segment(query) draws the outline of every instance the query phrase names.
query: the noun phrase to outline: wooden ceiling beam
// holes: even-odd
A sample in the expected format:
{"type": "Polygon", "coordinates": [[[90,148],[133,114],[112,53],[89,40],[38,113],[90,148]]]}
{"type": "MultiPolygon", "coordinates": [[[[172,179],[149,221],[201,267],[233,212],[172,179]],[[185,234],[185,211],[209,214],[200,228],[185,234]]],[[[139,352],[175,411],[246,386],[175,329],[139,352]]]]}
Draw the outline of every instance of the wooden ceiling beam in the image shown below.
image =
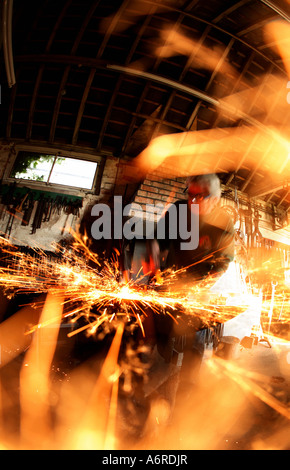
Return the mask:
{"type": "Polygon", "coordinates": [[[248,194],[250,198],[260,198],[265,196],[271,193],[273,193],[279,190],[284,189],[288,190],[290,183],[286,181],[280,180],[279,182],[271,184],[266,184],[264,183],[260,185],[254,189],[250,191],[249,192],[248,194]]]}
{"type": "Polygon", "coordinates": [[[237,2],[224,10],[217,16],[211,21],[215,24],[222,20],[224,18],[235,11],[239,8],[246,5],[247,4],[252,2],[252,0],[241,0],[237,2]]]}
{"type": "Polygon", "coordinates": [[[196,21],[210,26],[220,32],[237,40],[241,44],[245,46],[255,52],[261,57],[263,57],[266,61],[271,63],[279,70],[285,75],[287,76],[284,67],[277,64],[277,63],[262,52],[256,47],[252,45],[238,35],[230,32],[219,26],[211,21],[204,19],[206,18],[201,18],[193,14],[188,11],[182,11],[176,8],[164,5],[164,8],[167,8],[169,10],[173,10],[177,13],[183,13],[185,17],[190,18],[196,21]]]}
{"type": "Polygon", "coordinates": [[[38,92],[42,79],[42,77],[44,69],[44,65],[42,63],[39,68],[33,92],[29,110],[27,123],[26,134],[26,140],[30,140],[32,132],[33,120],[35,109],[36,102],[38,94],[38,92]]]}
{"type": "Polygon", "coordinates": [[[122,4],[115,14],[112,18],[104,34],[103,40],[98,50],[97,58],[100,58],[102,55],[109,40],[109,39],[118,23],[121,17],[123,12],[125,12],[125,11],[128,6],[130,2],[130,0],[124,0],[122,4]]]}
{"type": "Polygon", "coordinates": [[[288,197],[290,193],[290,189],[286,191],[285,195],[281,198],[279,202],[276,206],[278,209],[288,197]]]}
{"type": "MultiPolygon", "coordinates": [[[[51,143],[54,141],[56,128],[62,99],[65,91],[65,87],[67,83],[68,77],[71,70],[71,63],[65,67],[65,68],[60,85],[57,97],[50,129],[49,142],[51,143]]],[[[83,35],[89,22],[92,17],[99,2],[98,0],[91,6],[84,20],[76,37],[70,52],[70,56],[74,56],[76,52],[83,35]]],[[[74,130],[72,140],[73,145],[77,137],[82,115],[87,97],[89,92],[88,85],[90,88],[94,75],[95,74],[91,72],[84,91],[77,116],[74,130]]]]}
{"type": "Polygon", "coordinates": [[[72,65],[80,67],[84,66],[92,68],[93,67],[104,67],[107,63],[107,61],[100,60],[100,59],[63,54],[47,54],[33,54],[17,56],[15,58],[15,62],[29,64],[33,63],[40,64],[53,64],[72,65]]]}
{"type": "MultiPolygon", "coordinates": [[[[35,109],[36,102],[39,88],[41,83],[44,70],[44,63],[40,61],[40,65],[37,76],[31,101],[29,111],[26,132],[26,139],[30,140],[32,132],[33,120],[35,109]]],[[[59,16],[51,33],[45,48],[45,55],[49,54],[50,49],[57,31],[64,17],[66,12],[72,1],[73,0],[67,0],[67,1],[62,10],[59,16]]]]}
{"type": "Polygon", "coordinates": [[[67,0],[67,1],[64,6],[56,21],[46,46],[45,52],[48,52],[50,49],[54,40],[56,34],[58,30],[60,25],[64,18],[66,13],[72,2],[72,0],[67,0]]]}
{"type": "Polygon", "coordinates": [[[88,25],[91,19],[92,18],[97,7],[100,2],[100,0],[95,0],[95,1],[90,8],[79,30],[71,50],[71,55],[75,55],[77,49],[85,32],[88,25]]]}
{"type": "Polygon", "coordinates": [[[65,88],[67,81],[71,68],[71,66],[66,66],[62,78],[59,88],[55,104],[52,121],[50,126],[49,143],[55,142],[54,141],[56,128],[59,114],[62,98],[65,92],[65,88]]]}
{"type": "MultiPolygon", "coordinates": [[[[189,56],[185,65],[179,77],[178,82],[181,83],[186,74],[190,68],[194,59],[194,58],[198,52],[198,51],[202,46],[212,26],[208,25],[207,26],[201,36],[197,42],[196,47],[193,53],[189,56]]],[[[173,90],[169,98],[165,107],[162,112],[162,119],[165,119],[167,113],[176,94],[176,90],[173,90]]],[[[157,136],[161,125],[161,123],[156,126],[154,133],[152,137],[157,136]]],[[[178,25],[180,24],[182,19],[184,15],[182,15],[182,18],[180,15],[178,25]]],[[[166,42],[165,45],[166,47],[166,42]]],[[[205,92],[207,91],[206,89],[205,92]]]]}
{"type": "Polygon", "coordinates": [[[262,28],[270,22],[276,19],[276,15],[272,15],[272,16],[265,18],[262,20],[258,22],[256,20],[254,23],[239,31],[237,34],[238,37],[244,36],[247,34],[262,28]]]}
{"type": "Polygon", "coordinates": [[[96,148],[98,152],[101,148],[105,132],[106,129],[109,121],[109,119],[113,105],[120,87],[122,79],[120,75],[115,86],[114,92],[111,97],[110,101],[108,105],[106,113],[100,132],[97,145],[96,148]]]}
{"type": "MultiPolygon", "coordinates": [[[[16,95],[17,93],[17,79],[16,79],[16,83],[12,88],[11,92],[9,105],[7,122],[6,127],[6,137],[8,140],[11,136],[11,132],[13,120],[14,107],[16,95]]],[[[17,71],[16,73],[16,77],[17,77],[17,71]]]]}
{"type": "Polygon", "coordinates": [[[82,98],[78,111],[76,119],[75,124],[74,130],[72,138],[72,145],[76,145],[78,137],[79,130],[85,107],[90,89],[96,73],[96,69],[91,69],[82,97],[82,98]]]}
{"type": "Polygon", "coordinates": [[[149,82],[147,82],[144,88],[137,105],[136,111],[133,115],[132,113],[132,118],[130,123],[128,127],[127,133],[125,137],[122,149],[120,154],[120,158],[121,158],[126,154],[126,150],[134,129],[138,116],[140,113],[146,95],[148,91],[150,86],[149,82]]]}
{"type": "MultiPolygon", "coordinates": [[[[136,111],[132,116],[132,118],[127,130],[126,136],[125,136],[122,148],[120,152],[120,159],[126,155],[126,150],[133,133],[134,129],[137,119],[138,114],[139,114],[143,104],[146,95],[150,86],[148,81],[144,87],[141,95],[139,98],[137,106],[136,111]]],[[[125,66],[129,66],[133,56],[138,44],[150,21],[152,14],[155,10],[155,6],[152,6],[152,12],[145,16],[144,22],[140,28],[136,37],[133,43],[126,59],[125,66]]]]}

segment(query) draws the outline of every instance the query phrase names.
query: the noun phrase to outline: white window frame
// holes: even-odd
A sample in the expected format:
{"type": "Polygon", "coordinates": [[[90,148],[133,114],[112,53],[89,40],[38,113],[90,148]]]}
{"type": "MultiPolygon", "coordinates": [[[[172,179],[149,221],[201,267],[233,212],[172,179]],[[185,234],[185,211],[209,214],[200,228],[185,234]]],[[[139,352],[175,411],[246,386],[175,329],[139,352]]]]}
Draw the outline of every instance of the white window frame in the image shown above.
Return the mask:
{"type": "Polygon", "coordinates": [[[77,152],[63,149],[59,149],[51,147],[44,147],[24,145],[15,145],[15,155],[7,163],[3,176],[3,183],[10,184],[14,182],[20,186],[30,187],[32,189],[61,193],[79,196],[83,196],[86,194],[99,194],[102,174],[104,165],[104,158],[100,156],[92,156],[77,152]],[[97,166],[92,185],[92,189],[82,188],[54,183],[38,181],[22,178],[16,178],[10,176],[18,155],[21,151],[39,154],[43,153],[49,155],[66,158],[73,158],[86,161],[89,161],[97,164],[97,166]]]}

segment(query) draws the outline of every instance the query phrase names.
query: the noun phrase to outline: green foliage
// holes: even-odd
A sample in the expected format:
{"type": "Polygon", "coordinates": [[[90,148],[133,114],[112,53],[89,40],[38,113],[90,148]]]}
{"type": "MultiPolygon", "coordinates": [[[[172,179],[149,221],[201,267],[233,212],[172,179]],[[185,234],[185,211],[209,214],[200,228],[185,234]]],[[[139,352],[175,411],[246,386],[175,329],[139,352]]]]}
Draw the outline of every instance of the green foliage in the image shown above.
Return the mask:
{"type": "Polygon", "coordinates": [[[52,155],[42,154],[26,152],[22,151],[23,152],[19,152],[13,168],[10,176],[16,178],[21,176],[19,175],[30,173],[27,179],[31,179],[37,181],[44,181],[44,175],[38,175],[32,171],[32,170],[37,168],[38,164],[44,162],[51,162],[52,165],[56,156],[52,155]]]}

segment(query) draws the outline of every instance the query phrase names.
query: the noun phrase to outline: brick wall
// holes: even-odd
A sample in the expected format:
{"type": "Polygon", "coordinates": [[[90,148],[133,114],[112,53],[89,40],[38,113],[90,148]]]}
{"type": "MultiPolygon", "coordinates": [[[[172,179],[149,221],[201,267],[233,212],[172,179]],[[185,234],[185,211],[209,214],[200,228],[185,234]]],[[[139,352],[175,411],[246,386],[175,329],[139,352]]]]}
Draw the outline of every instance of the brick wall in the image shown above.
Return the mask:
{"type": "Polygon", "coordinates": [[[133,202],[139,204],[143,209],[147,203],[153,205],[160,204],[164,205],[172,203],[179,199],[186,199],[187,195],[184,191],[186,187],[186,178],[167,178],[166,168],[162,167],[154,172],[147,175],[136,194],[133,202]]]}

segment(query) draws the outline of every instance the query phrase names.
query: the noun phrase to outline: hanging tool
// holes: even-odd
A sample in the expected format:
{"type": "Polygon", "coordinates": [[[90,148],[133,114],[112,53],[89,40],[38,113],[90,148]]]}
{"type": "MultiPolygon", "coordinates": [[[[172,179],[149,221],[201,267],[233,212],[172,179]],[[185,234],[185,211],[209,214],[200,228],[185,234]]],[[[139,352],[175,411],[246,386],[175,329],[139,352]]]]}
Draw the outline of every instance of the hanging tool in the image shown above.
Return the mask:
{"type": "Polygon", "coordinates": [[[11,203],[8,207],[7,213],[8,211],[9,216],[5,231],[5,235],[4,235],[8,240],[11,234],[12,228],[15,218],[17,218],[17,214],[21,213],[23,209],[23,205],[28,197],[28,193],[25,194],[25,195],[20,202],[21,203],[17,203],[17,199],[15,196],[11,198],[12,205],[11,203]]]}
{"type": "Polygon", "coordinates": [[[250,246],[250,240],[252,232],[252,210],[250,205],[249,205],[248,209],[241,209],[240,212],[241,216],[244,216],[245,232],[245,234],[247,238],[247,248],[251,247],[250,246]]]}
{"type": "Polygon", "coordinates": [[[3,220],[5,217],[6,212],[5,207],[5,205],[1,203],[0,206],[0,220],[3,220]]]}
{"type": "Polygon", "coordinates": [[[62,235],[64,234],[68,219],[71,213],[72,212],[67,212],[66,218],[65,219],[64,224],[61,231],[61,235],[62,235]]]}
{"type": "Polygon", "coordinates": [[[62,236],[64,234],[68,219],[71,214],[73,215],[72,220],[70,226],[72,226],[75,219],[76,218],[79,216],[79,210],[82,205],[82,201],[77,201],[66,202],[66,207],[64,210],[67,214],[61,233],[62,236]]]}
{"type": "Polygon", "coordinates": [[[44,217],[43,222],[49,222],[50,219],[53,211],[54,205],[54,201],[51,199],[47,202],[46,213],[44,217]]]}
{"type": "Polygon", "coordinates": [[[252,239],[252,246],[255,240],[256,242],[257,243],[261,243],[263,239],[263,237],[259,229],[259,221],[261,217],[258,210],[256,208],[254,211],[254,229],[251,235],[252,239]]]}
{"type": "Polygon", "coordinates": [[[15,214],[15,208],[11,207],[7,212],[8,212],[9,216],[5,231],[4,237],[8,239],[9,239],[11,232],[14,220],[15,214]]]}
{"type": "Polygon", "coordinates": [[[31,233],[32,234],[36,233],[36,230],[41,227],[41,224],[43,220],[43,216],[45,208],[46,202],[46,201],[45,197],[43,197],[38,201],[37,202],[37,207],[34,216],[32,224],[32,228],[31,233]]]}
{"type": "Polygon", "coordinates": [[[29,199],[24,210],[24,212],[21,225],[23,226],[27,226],[29,224],[30,220],[34,207],[35,202],[32,195],[29,199]]]}
{"type": "Polygon", "coordinates": [[[15,210],[18,212],[22,212],[23,210],[23,206],[25,202],[29,195],[30,191],[28,189],[28,191],[24,196],[20,203],[16,206],[15,210]]]}

